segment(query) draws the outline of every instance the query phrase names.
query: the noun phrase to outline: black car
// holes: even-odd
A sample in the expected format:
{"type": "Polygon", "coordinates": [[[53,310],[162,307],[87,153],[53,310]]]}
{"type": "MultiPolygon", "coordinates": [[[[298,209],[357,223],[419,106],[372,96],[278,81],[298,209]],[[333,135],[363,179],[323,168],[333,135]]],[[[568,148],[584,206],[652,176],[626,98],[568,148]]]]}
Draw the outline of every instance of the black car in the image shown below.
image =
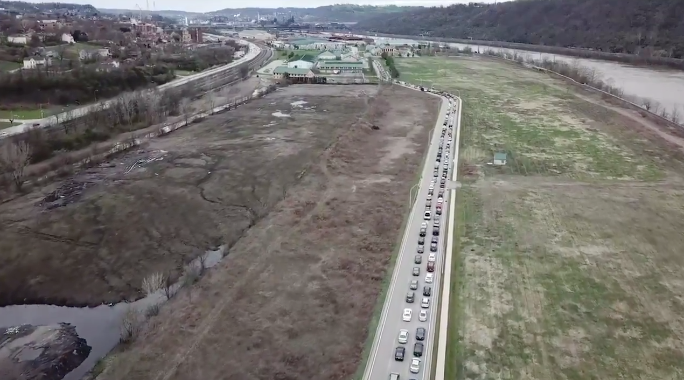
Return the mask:
{"type": "Polygon", "coordinates": [[[414,345],[413,355],[416,357],[422,357],[423,353],[424,347],[423,343],[417,342],[414,345]]]}
{"type": "Polygon", "coordinates": [[[431,240],[431,243],[438,243],[439,239],[437,236],[433,236],[431,240]]]}
{"type": "Polygon", "coordinates": [[[414,267],[412,272],[413,276],[419,276],[420,274],[420,268],[418,267],[414,267]]]}
{"type": "Polygon", "coordinates": [[[422,256],[420,255],[415,255],[414,259],[414,263],[417,264],[421,264],[422,262],[422,256]]]}
{"type": "Polygon", "coordinates": [[[405,348],[403,347],[396,347],[395,352],[395,360],[398,361],[403,361],[404,359],[405,352],[405,348]]]}
{"type": "Polygon", "coordinates": [[[443,182],[442,185],[441,183],[439,187],[442,189],[446,188],[445,187],[445,185],[443,182]]]}
{"type": "Polygon", "coordinates": [[[431,287],[429,286],[424,286],[423,291],[423,295],[428,297],[431,296],[431,287]]]}
{"type": "Polygon", "coordinates": [[[421,327],[420,327],[416,329],[416,340],[421,341],[423,341],[425,338],[426,332],[425,328],[421,327]]]}
{"type": "Polygon", "coordinates": [[[439,228],[437,227],[433,227],[433,231],[432,232],[433,236],[438,236],[439,234],[439,228]]]}

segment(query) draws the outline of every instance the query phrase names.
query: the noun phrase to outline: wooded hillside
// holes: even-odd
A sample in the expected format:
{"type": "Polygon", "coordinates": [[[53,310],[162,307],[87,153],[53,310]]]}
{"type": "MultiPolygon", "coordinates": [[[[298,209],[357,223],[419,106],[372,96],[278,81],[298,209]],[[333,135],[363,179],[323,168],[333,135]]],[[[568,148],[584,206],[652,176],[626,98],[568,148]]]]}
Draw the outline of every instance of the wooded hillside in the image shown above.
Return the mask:
{"type": "Polygon", "coordinates": [[[676,58],[684,58],[684,0],[527,0],[490,4],[467,4],[444,7],[420,8],[400,13],[380,16],[360,22],[353,27],[358,30],[393,34],[414,35],[423,34],[438,37],[499,41],[594,49],[608,52],[653,55],[676,58]]]}

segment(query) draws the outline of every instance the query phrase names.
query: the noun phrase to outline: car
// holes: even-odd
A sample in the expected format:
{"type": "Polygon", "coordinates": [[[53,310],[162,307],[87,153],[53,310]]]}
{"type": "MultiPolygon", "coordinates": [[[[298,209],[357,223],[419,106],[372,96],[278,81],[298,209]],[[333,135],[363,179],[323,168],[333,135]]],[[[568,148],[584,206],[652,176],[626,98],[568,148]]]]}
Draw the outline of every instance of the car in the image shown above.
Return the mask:
{"type": "Polygon", "coordinates": [[[413,268],[412,272],[413,276],[419,276],[420,274],[420,267],[413,267],[413,268]]]}
{"type": "Polygon", "coordinates": [[[430,304],[430,299],[426,297],[423,297],[421,303],[421,308],[425,309],[429,308],[430,304]]]}
{"type": "Polygon", "coordinates": [[[415,255],[414,258],[414,263],[417,264],[421,264],[422,262],[422,256],[418,255],[415,255]]]}
{"type": "Polygon", "coordinates": [[[421,227],[420,230],[419,235],[420,237],[424,237],[426,234],[426,227],[421,227]]]}
{"type": "Polygon", "coordinates": [[[400,375],[396,373],[390,373],[389,380],[400,380],[400,375]]]}
{"type": "Polygon", "coordinates": [[[414,345],[413,353],[414,357],[422,357],[424,349],[424,347],[423,343],[417,342],[414,345]]]}
{"type": "Polygon", "coordinates": [[[413,303],[415,298],[415,292],[411,291],[408,291],[406,297],[406,302],[409,303],[413,303]]]}
{"type": "Polygon", "coordinates": [[[433,227],[433,228],[432,232],[433,236],[437,236],[439,235],[439,231],[440,231],[438,227],[433,227]]]}
{"type": "Polygon", "coordinates": [[[420,371],[420,367],[421,363],[420,359],[415,358],[413,359],[412,360],[410,366],[410,372],[416,374],[420,371]]]}
{"type": "Polygon", "coordinates": [[[441,183],[439,187],[442,189],[444,189],[446,184],[445,183],[441,183]]]}
{"type": "Polygon", "coordinates": [[[404,329],[401,329],[399,333],[398,340],[399,343],[401,344],[405,344],[408,342],[409,334],[408,330],[404,329]]]}
{"type": "Polygon", "coordinates": [[[419,321],[423,322],[427,321],[427,316],[428,318],[427,311],[423,309],[422,308],[419,314],[419,321]]]}
{"type": "Polygon", "coordinates": [[[418,280],[411,280],[410,283],[409,288],[412,290],[417,290],[418,286],[418,280]]]}
{"type": "Polygon", "coordinates": [[[432,262],[428,262],[427,267],[427,271],[430,272],[434,272],[435,268],[435,263],[434,261],[432,262]]]}
{"type": "Polygon", "coordinates": [[[434,190],[434,183],[431,183],[429,186],[429,190],[434,190]]]}
{"type": "Polygon", "coordinates": [[[442,189],[440,189],[438,193],[438,196],[443,196],[444,194],[444,190],[442,189]]]}
{"type": "Polygon", "coordinates": [[[433,289],[429,286],[424,286],[423,291],[423,295],[428,297],[431,296],[431,289],[433,289]]]}
{"type": "Polygon", "coordinates": [[[430,220],[431,216],[432,216],[431,211],[425,211],[424,216],[424,220],[430,220]]]}
{"type": "Polygon", "coordinates": [[[402,361],[404,360],[405,352],[405,348],[400,346],[395,348],[395,361],[402,361]]]}
{"type": "Polygon", "coordinates": [[[441,160],[440,156],[438,155],[436,159],[437,162],[440,162],[441,160]]]}
{"type": "Polygon", "coordinates": [[[419,236],[418,243],[420,245],[424,245],[425,241],[425,239],[422,235],[420,238],[419,236]]]}
{"type": "Polygon", "coordinates": [[[431,239],[431,243],[437,243],[439,242],[439,238],[437,236],[433,236],[431,239]]]}
{"type": "MultiPolygon", "coordinates": [[[[418,327],[416,330],[416,340],[420,341],[424,341],[426,336],[426,329],[423,327],[418,327]]],[[[424,310],[421,310],[421,313],[425,312],[426,314],[428,313],[424,310]]]]}
{"type": "Polygon", "coordinates": [[[435,169],[433,172],[433,177],[437,177],[438,175],[438,170],[435,169]]]}
{"type": "Polygon", "coordinates": [[[440,184],[445,184],[446,182],[446,181],[443,177],[440,181],[440,184]]]}
{"type": "Polygon", "coordinates": [[[441,216],[435,214],[433,218],[435,220],[433,221],[439,220],[439,219],[441,216]]]}
{"type": "Polygon", "coordinates": [[[425,283],[433,283],[434,277],[433,273],[427,273],[425,277],[425,283]]]}
{"type": "Polygon", "coordinates": [[[424,246],[420,245],[418,245],[417,249],[417,253],[421,254],[424,253],[424,246]]]}
{"type": "Polygon", "coordinates": [[[444,197],[438,197],[437,202],[437,206],[440,207],[442,206],[444,201],[443,198],[444,197]]]}
{"type": "Polygon", "coordinates": [[[438,244],[436,243],[431,243],[430,247],[430,251],[433,252],[437,252],[438,248],[438,244]]]}
{"type": "Polygon", "coordinates": [[[436,226],[436,228],[440,227],[440,221],[438,220],[433,223],[433,228],[435,228],[436,226]]]}
{"type": "Polygon", "coordinates": [[[429,189],[428,192],[429,195],[432,195],[434,190],[433,189],[429,189]]]}
{"type": "Polygon", "coordinates": [[[431,252],[428,257],[428,262],[435,262],[436,260],[436,254],[433,252],[431,252]]]}
{"type": "Polygon", "coordinates": [[[436,209],[436,215],[441,215],[442,213],[442,207],[438,206],[436,209]]]}
{"type": "MultiPolygon", "coordinates": [[[[427,203],[428,202],[431,202],[432,200],[432,194],[428,194],[426,198],[427,203]]],[[[427,225],[426,226],[427,228],[427,225]]]]}
{"type": "Polygon", "coordinates": [[[412,317],[412,310],[409,308],[404,309],[402,319],[402,320],[406,322],[410,322],[412,317]]]}

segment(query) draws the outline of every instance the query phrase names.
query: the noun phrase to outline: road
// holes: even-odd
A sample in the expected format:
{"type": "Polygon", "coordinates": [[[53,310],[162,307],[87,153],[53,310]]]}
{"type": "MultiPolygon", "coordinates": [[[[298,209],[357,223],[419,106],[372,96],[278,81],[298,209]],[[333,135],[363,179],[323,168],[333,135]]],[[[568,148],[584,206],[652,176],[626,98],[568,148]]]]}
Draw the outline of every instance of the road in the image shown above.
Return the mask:
{"type": "MultiPolygon", "coordinates": [[[[449,102],[445,97],[443,100],[436,126],[431,136],[430,144],[418,186],[416,198],[411,210],[378,327],[363,378],[365,380],[388,380],[391,373],[397,373],[403,379],[429,380],[432,361],[432,352],[435,340],[436,321],[439,313],[436,308],[439,294],[445,248],[447,209],[450,184],[447,180],[441,223],[433,284],[426,284],[425,277],[432,235],[433,219],[428,220],[427,234],[425,238],[425,251],[422,255],[422,264],[414,264],[414,257],[418,255],[417,250],[421,225],[424,221],[424,212],[428,204],[433,216],[435,216],[440,177],[437,177],[432,201],[426,202],[440,143],[440,138],[449,102]],[[410,373],[409,368],[413,354],[416,331],[417,327],[424,327],[427,333],[424,342],[425,351],[421,361],[420,371],[416,374],[410,373]],[[423,289],[426,285],[432,288],[427,322],[419,322],[419,316],[423,294],[423,289]],[[406,303],[410,280],[418,279],[419,285],[415,293],[415,303],[406,303]],[[404,362],[394,360],[395,347],[404,346],[406,350],[404,362]],[[408,344],[399,344],[398,336],[401,329],[409,330],[408,344]],[[411,309],[413,314],[410,322],[403,322],[402,313],[405,308],[411,309]],[[420,275],[416,277],[412,276],[413,267],[420,267],[420,275]]],[[[443,152],[450,151],[450,160],[441,160],[438,171],[441,177],[444,162],[450,162],[453,157],[453,143],[450,149],[446,149],[448,134],[444,138],[443,152]]],[[[453,107],[448,123],[454,124],[454,116],[459,112],[453,107]]]]}
{"type": "MultiPolygon", "coordinates": [[[[43,128],[56,123],[78,118],[94,110],[100,109],[102,107],[108,107],[115,99],[108,100],[86,106],[56,115],[50,116],[42,119],[26,121],[22,124],[6,128],[2,130],[1,138],[21,133],[33,126],[37,126],[43,128]]],[[[255,44],[244,41],[242,42],[250,45],[249,51],[244,57],[229,64],[177,79],[173,81],[157,87],[158,90],[162,91],[169,88],[174,88],[215,74],[219,72],[231,69],[243,63],[248,62],[256,58],[262,50],[255,44]]]]}

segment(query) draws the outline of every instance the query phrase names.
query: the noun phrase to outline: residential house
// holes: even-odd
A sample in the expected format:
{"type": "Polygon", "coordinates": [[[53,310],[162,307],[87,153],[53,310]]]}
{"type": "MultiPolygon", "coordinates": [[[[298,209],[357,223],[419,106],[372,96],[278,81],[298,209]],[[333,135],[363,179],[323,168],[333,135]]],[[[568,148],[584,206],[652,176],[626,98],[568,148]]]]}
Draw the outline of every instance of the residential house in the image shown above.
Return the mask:
{"type": "Polygon", "coordinates": [[[273,71],[273,77],[276,79],[280,79],[285,77],[296,78],[312,78],[315,76],[312,70],[308,68],[292,68],[285,66],[278,66],[273,71]]]}
{"type": "Polygon", "coordinates": [[[314,67],[316,59],[315,57],[308,55],[305,54],[292,60],[287,63],[288,68],[301,68],[310,69],[314,67]]]}
{"type": "Polygon", "coordinates": [[[337,60],[335,61],[318,61],[317,68],[322,72],[330,73],[351,72],[362,72],[364,68],[364,62],[354,62],[337,60]]]}
{"type": "Polygon", "coordinates": [[[61,40],[66,43],[73,44],[75,43],[75,41],[72,35],[68,33],[63,33],[61,37],[61,40]]]}
{"type": "Polygon", "coordinates": [[[181,38],[181,42],[184,43],[191,43],[192,41],[192,37],[188,29],[183,29],[182,31],[181,38]]]}
{"type": "Polygon", "coordinates": [[[501,166],[506,165],[507,161],[507,154],[505,153],[500,153],[495,153],[493,163],[494,165],[501,166]]]}
{"type": "Polygon", "coordinates": [[[110,52],[109,48],[102,48],[100,49],[86,50],[84,49],[79,51],[79,58],[80,60],[84,60],[96,58],[106,58],[111,56],[111,52],[110,52]]]}
{"type": "Polygon", "coordinates": [[[40,67],[49,66],[53,63],[51,58],[33,57],[31,57],[23,60],[23,69],[36,69],[40,67]]]}
{"type": "Polygon", "coordinates": [[[8,36],[7,39],[8,43],[18,44],[25,45],[29,42],[30,39],[28,35],[15,35],[13,36],[8,36]]]}

